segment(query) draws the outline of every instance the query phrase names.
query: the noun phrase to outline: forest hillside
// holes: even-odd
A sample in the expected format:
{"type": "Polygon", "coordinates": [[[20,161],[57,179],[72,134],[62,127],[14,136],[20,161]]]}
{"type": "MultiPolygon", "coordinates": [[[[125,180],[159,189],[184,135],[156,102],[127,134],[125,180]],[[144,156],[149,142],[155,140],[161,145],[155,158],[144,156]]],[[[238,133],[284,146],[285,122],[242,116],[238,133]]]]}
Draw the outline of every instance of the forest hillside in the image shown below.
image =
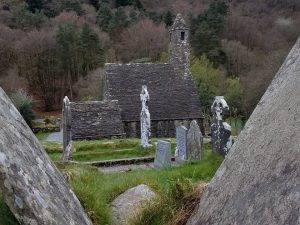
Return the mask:
{"type": "Polygon", "coordinates": [[[232,114],[246,118],[252,111],[300,33],[300,0],[234,0],[230,1],[218,0],[77,0],[0,0],[0,86],[11,95],[21,90],[33,98],[41,110],[49,111],[59,109],[64,95],[68,95],[71,99],[76,101],[102,98],[103,76],[103,65],[107,62],[168,62],[168,45],[169,39],[168,30],[177,13],[181,13],[191,29],[191,44],[192,52],[191,69],[204,110],[207,112],[215,95],[224,95],[230,106],[232,114]]]}

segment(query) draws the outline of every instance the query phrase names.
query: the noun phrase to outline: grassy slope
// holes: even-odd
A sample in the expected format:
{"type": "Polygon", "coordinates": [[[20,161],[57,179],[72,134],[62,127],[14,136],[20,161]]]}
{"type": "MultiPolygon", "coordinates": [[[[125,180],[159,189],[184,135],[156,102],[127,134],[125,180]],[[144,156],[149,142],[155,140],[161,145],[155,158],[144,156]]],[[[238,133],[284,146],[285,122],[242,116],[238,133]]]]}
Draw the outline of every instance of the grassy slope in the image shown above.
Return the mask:
{"type": "Polygon", "coordinates": [[[179,210],[183,200],[184,195],[177,196],[178,188],[187,191],[187,192],[193,188],[193,184],[199,182],[207,182],[213,177],[222,160],[221,157],[211,154],[210,145],[206,143],[205,159],[202,161],[197,163],[165,170],[147,170],[137,170],[126,173],[104,174],[100,172],[90,170],[82,172],[77,172],[78,168],[72,168],[69,170],[73,172],[72,187],[88,212],[96,219],[94,224],[98,224],[97,221],[101,221],[101,224],[110,224],[110,213],[108,205],[118,195],[130,188],[139,184],[146,184],[152,187],[160,196],[159,200],[161,207],[154,207],[146,214],[144,218],[140,218],[135,224],[143,225],[147,224],[152,225],[157,224],[168,224],[174,213],[179,210]]]}
{"type": "MultiPolygon", "coordinates": [[[[76,150],[73,156],[73,160],[81,162],[92,161],[104,160],[117,159],[137,157],[150,156],[155,156],[155,145],[151,148],[144,152],[139,145],[140,141],[137,139],[118,139],[116,140],[108,140],[86,141],[76,141],[74,145],[76,150]]],[[[58,143],[54,143],[42,142],[43,145],[53,161],[59,161],[62,153],[62,145],[58,143]]],[[[172,145],[172,150],[174,154],[175,148],[175,139],[171,139],[172,145]]],[[[157,139],[153,139],[153,143],[156,143],[157,139]]]]}
{"type": "MultiPolygon", "coordinates": [[[[185,195],[184,193],[190,193],[197,182],[205,182],[210,180],[221,163],[222,158],[212,154],[210,144],[205,144],[205,159],[197,163],[165,170],[136,170],[126,173],[103,174],[94,168],[86,167],[81,168],[74,165],[64,168],[69,170],[72,175],[71,184],[75,192],[93,220],[95,225],[104,224],[110,224],[110,216],[109,204],[114,198],[129,188],[143,183],[148,185],[154,189],[159,195],[156,206],[149,207],[145,214],[135,221],[134,225],[150,225],[169,224],[172,220],[172,216],[182,208],[185,195]]],[[[117,157],[121,158],[125,155],[117,151],[113,155],[114,150],[127,149],[133,149],[126,153],[128,157],[141,156],[138,145],[138,140],[132,139],[133,140],[93,141],[76,142],[77,153],[80,160],[93,156],[91,160],[117,157]],[[91,153],[93,151],[104,153],[95,156],[91,153]]],[[[13,225],[17,224],[0,197],[0,225],[13,225]]],[[[48,151],[53,152],[60,151],[61,147],[54,144],[48,144],[48,151]]],[[[148,153],[154,155],[154,148],[148,153]]],[[[175,146],[173,142],[173,151],[175,146]]]]}

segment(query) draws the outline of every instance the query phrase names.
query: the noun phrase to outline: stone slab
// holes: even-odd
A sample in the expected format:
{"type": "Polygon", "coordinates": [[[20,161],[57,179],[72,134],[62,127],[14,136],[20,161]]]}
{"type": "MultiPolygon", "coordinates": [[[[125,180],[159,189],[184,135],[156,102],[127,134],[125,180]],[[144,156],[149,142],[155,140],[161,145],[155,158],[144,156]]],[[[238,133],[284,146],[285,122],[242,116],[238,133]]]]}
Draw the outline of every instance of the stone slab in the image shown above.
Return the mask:
{"type": "Polygon", "coordinates": [[[0,87],[0,188],[6,203],[21,225],[93,225],[90,221],[77,198],[59,171],[51,161],[49,157],[22,117],[2,89],[0,87]]]}
{"type": "Polygon", "coordinates": [[[186,225],[242,225],[300,225],[300,100],[300,38],[295,45],[255,109],[239,136],[212,180],[201,201],[198,208],[186,225]]]}
{"type": "Polygon", "coordinates": [[[171,167],[171,143],[166,141],[159,140],[157,144],[156,155],[155,154],[154,167],[157,168],[166,168],[171,167]]]}

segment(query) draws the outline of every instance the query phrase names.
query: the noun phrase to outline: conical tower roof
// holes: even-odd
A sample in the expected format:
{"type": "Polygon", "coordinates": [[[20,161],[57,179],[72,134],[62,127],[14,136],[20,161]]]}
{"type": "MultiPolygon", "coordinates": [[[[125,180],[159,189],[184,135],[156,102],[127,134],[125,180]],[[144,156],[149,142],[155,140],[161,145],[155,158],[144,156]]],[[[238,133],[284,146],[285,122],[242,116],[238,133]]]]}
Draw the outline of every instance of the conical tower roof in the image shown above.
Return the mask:
{"type": "Polygon", "coordinates": [[[173,25],[172,25],[170,30],[172,31],[173,30],[188,30],[188,26],[187,28],[185,21],[180,13],[178,13],[174,21],[173,25]]]}

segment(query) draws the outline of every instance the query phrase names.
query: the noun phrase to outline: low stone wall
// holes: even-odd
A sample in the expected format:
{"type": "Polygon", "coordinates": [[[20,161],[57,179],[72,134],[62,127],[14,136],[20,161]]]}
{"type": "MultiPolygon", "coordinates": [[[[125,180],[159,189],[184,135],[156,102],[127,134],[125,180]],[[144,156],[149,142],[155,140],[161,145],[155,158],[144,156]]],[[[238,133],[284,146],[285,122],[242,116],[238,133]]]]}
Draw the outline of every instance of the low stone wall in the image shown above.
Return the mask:
{"type": "Polygon", "coordinates": [[[95,139],[112,138],[120,138],[125,137],[125,134],[122,121],[121,122],[120,110],[117,101],[90,101],[86,102],[79,103],[71,102],[69,104],[69,112],[66,114],[63,123],[65,127],[70,129],[65,129],[67,133],[70,132],[71,140],[95,139]]]}
{"type": "MultiPolygon", "coordinates": [[[[189,128],[190,122],[194,119],[187,119],[185,120],[169,120],[155,121],[151,121],[151,137],[155,137],[159,138],[164,137],[175,137],[176,135],[176,127],[182,125],[183,125],[188,128],[189,128]]],[[[124,128],[126,135],[127,138],[139,138],[140,136],[140,121],[129,121],[131,122],[124,121],[124,128]]],[[[204,132],[203,119],[195,119],[197,122],[200,128],[203,135],[204,135],[204,132]]]]}

